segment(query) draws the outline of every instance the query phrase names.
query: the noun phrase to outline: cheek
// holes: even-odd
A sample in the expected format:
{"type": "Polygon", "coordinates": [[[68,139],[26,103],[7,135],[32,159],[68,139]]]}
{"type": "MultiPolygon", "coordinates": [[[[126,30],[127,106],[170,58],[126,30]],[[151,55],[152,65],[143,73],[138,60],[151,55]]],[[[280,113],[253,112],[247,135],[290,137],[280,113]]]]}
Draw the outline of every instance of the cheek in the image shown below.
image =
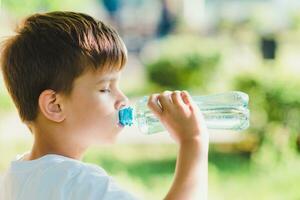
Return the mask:
{"type": "Polygon", "coordinates": [[[83,125],[89,122],[92,123],[98,122],[99,124],[99,120],[107,118],[115,112],[114,110],[113,101],[107,97],[98,95],[99,94],[92,94],[88,95],[87,94],[83,95],[77,96],[76,101],[73,101],[70,109],[72,109],[71,112],[71,116],[69,117],[73,118],[73,122],[76,123],[83,125]],[[76,119],[74,119],[75,116],[76,119]]]}
{"type": "Polygon", "coordinates": [[[107,97],[99,97],[95,96],[95,97],[88,99],[85,103],[85,108],[82,109],[85,114],[89,124],[94,127],[95,126],[107,127],[111,126],[111,124],[115,122],[116,118],[116,110],[114,109],[113,100],[107,97]]]}
{"type": "Polygon", "coordinates": [[[112,102],[113,102],[113,100],[107,97],[96,97],[93,99],[91,99],[91,101],[89,105],[91,105],[90,110],[91,108],[91,112],[95,112],[99,115],[104,116],[102,117],[108,116],[115,112],[114,106],[112,102]]]}
{"type": "Polygon", "coordinates": [[[77,130],[81,130],[80,135],[84,134],[86,138],[91,139],[91,142],[112,142],[116,136],[119,131],[120,133],[120,128],[118,125],[118,111],[115,110],[114,105],[114,100],[108,96],[100,97],[90,97],[80,101],[80,105],[76,108],[80,114],[78,116],[76,113],[76,119],[74,120],[77,127],[72,127],[77,130]]]}

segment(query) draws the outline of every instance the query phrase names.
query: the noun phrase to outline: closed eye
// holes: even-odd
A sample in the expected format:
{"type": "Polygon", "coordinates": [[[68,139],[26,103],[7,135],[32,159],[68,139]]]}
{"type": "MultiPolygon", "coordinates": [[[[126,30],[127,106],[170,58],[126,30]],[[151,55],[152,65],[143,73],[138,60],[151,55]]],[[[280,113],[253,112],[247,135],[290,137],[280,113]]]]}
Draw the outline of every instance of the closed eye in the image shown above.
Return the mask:
{"type": "Polygon", "coordinates": [[[104,90],[99,90],[101,91],[99,92],[106,93],[108,92],[108,93],[112,91],[108,89],[102,89],[104,90]]]}

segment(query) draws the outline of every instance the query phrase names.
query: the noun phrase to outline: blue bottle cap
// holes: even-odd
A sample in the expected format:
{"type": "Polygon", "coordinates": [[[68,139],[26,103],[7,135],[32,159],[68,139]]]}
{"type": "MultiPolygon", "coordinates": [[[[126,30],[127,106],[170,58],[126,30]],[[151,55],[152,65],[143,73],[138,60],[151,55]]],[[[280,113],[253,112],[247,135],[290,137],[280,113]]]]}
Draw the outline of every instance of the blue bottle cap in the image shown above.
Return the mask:
{"type": "Polygon", "coordinates": [[[119,123],[123,126],[129,125],[130,127],[133,123],[133,108],[129,107],[125,107],[127,108],[124,108],[120,110],[119,111],[118,116],[119,114],[119,123]]]}

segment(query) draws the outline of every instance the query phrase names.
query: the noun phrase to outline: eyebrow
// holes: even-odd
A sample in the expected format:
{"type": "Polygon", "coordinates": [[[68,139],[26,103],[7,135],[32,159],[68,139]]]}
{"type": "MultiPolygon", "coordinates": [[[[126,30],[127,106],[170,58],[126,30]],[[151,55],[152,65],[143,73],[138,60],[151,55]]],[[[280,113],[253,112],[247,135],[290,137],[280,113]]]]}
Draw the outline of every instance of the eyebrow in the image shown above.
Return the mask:
{"type": "Polygon", "coordinates": [[[97,84],[104,83],[104,82],[115,81],[119,79],[117,78],[103,78],[99,80],[95,83],[97,84]]]}

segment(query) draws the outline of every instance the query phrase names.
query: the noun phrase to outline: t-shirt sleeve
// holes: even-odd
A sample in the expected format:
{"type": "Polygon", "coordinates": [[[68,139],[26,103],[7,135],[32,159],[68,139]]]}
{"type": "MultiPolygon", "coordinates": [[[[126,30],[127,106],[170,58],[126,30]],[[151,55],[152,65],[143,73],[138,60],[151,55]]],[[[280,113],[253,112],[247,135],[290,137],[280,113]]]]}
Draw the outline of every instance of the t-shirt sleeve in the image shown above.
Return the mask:
{"type": "Polygon", "coordinates": [[[115,181],[105,173],[100,173],[96,171],[82,171],[74,178],[70,184],[69,190],[70,198],[67,199],[78,200],[83,200],[81,199],[90,200],[119,200],[117,199],[126,200],[134,200],[138,199],[128,192],[119,187],[115,181]]]}

